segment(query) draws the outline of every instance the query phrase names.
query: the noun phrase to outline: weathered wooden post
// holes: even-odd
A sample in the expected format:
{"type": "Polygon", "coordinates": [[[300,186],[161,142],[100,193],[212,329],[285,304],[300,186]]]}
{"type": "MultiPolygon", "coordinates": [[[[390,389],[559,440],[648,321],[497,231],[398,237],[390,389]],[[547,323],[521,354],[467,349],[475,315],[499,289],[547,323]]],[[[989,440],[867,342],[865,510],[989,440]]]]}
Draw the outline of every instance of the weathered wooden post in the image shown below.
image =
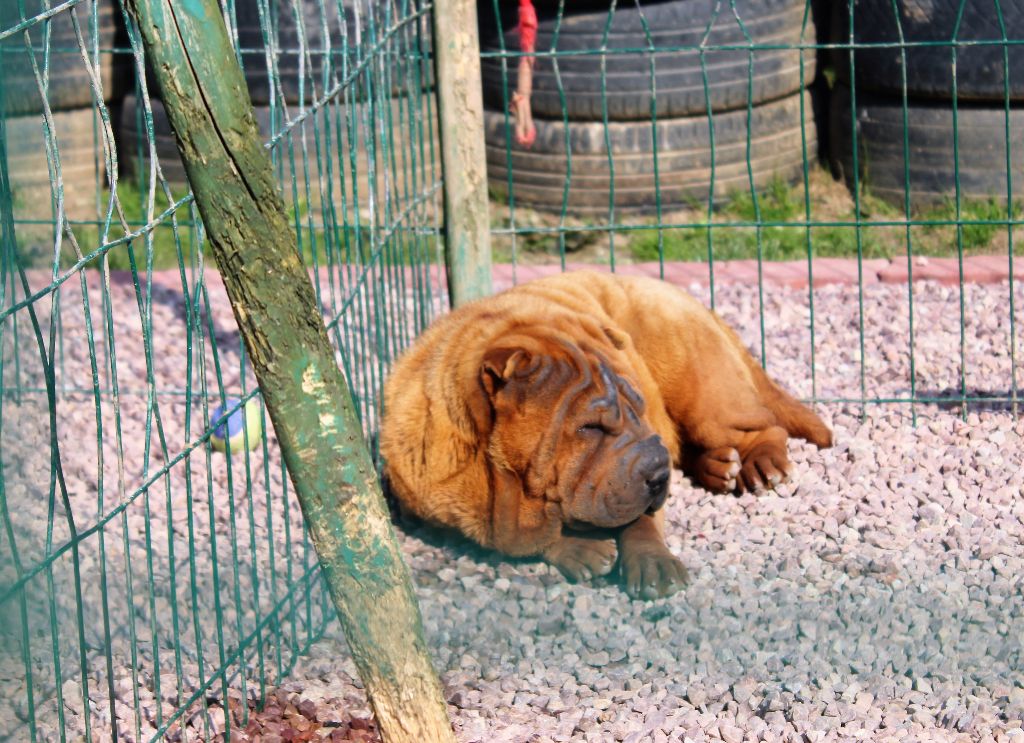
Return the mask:
{"type": "Polygon", "coordinates": [[[231,46],[217,0],[126,0],[130,12],[136,19],[229,297],[334,602],[385,742],[454,741],[438,679],[425,647],[419,611],[345,381],[336,363],[310,282],[273,178],[269,156],[262,146],[246,85],[231,46]]]}
{"type": "Polygon", "coordinates": [[[492,293],[491,256],[479,44],[475,0],[435,0],[433,12],[433,34],[443,171],[446,258],[450,301],[453,307],[492,293]]]}

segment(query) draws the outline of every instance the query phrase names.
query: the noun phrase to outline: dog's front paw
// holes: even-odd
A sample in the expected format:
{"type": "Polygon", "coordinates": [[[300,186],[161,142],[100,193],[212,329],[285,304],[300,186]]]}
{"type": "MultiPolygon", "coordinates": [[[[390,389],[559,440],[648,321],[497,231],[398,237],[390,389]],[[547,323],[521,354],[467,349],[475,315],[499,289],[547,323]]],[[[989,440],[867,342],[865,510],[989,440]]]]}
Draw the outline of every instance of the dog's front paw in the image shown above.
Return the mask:
{"type": "Polygon", "coordinates": [[[741,470],[741,459],[737,450],[731,446],[702,451],[693,465],[693,475],[702,486],[713,492],[730,492],[735,490],[737,486],[737,478],[741,470]]]}
{"type": "Polygon", "coordinates": [[[624,547],[620,565],[620,574],[626,590],[632,598],[650,600],[674,594],[687,583],[689,578],[687,569],[664,545],[653,541],[640,543],[634,542],[630,543],[629,550],[624,547]]]}
{"type": "Polygon", "coordinates": [[[590,580],[595,577],[606,575],[611,571],[615,564],[617,556],[616,540],[582,537],[564,536],[544,551],[543,556],[550,563],[554,565],[569,579],[577,582],[590,580]]]}
{"type": "Polygon", "coordinates": [[[754,449],[743,458],[742,466],[740,470],[737,484],[740,491],[757,492],[765,490],[770,490],[789,479],[790,464],[785,449],[769,444],[765,444],[754,449]]]}

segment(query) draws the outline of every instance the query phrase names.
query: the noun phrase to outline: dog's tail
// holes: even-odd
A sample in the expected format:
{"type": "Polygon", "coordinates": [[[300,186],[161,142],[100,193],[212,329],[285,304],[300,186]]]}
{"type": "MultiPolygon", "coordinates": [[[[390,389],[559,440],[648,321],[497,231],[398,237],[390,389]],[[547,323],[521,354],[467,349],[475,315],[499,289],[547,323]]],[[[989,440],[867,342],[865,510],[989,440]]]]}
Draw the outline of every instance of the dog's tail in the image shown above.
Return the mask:
{"type": "Polygon", "coordinates": [[[763,402],[777,418],[780,424],[791,436],[805,439],[820,449],[831,447],[833,443],[832,432],[812,409],[797,400],[771,380],[759,364],[755,361],[751,365],[758,390],[763,402]]]}
{"type": "Polygon", "coordinates": [[[797,400],[772,380],[743,344],[736,333],[715,314],[716,320],[740,350],[752,377],[762,404],[774,414],[778,422],[791,436],[804,439],[821,449],[831,447],[833,443],[832,432],[812,409],[797,400]]]}

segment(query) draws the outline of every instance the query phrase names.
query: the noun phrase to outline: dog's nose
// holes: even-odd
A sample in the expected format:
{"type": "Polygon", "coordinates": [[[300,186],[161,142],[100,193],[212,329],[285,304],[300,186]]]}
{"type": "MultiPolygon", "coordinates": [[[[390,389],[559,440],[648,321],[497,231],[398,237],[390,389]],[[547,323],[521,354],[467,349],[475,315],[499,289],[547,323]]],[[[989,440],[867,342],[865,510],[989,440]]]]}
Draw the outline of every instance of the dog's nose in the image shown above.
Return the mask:
{"type": "Polygon", "coordinates": [[[660,508],[664,503],[667,498],[670,478],[670,470],[666,467],[647,479],[645,483],[648,496],[651,502],[647,513],[652,513],[660,508]]]}
{"type": "Polygon", "coordinates": [[[657,435],[648,438],[640,443],[637,449],[638,455],[633,471],[643,473],[644,480],[650,480],[656,475],[667,469],[669,465],[669,453],[657,435]]]}
{"type": "Polygon", "coordinates": [[[655,511],[663,505],[667,497],[670,474],[670,461],[668,452],[659,437],[655,435],[641,442],[637,448],[637,456],[631,469],[634,476],[639,476],[643,481],[645,489],[644,493],[649,503],[648,513],[655,511]]]}

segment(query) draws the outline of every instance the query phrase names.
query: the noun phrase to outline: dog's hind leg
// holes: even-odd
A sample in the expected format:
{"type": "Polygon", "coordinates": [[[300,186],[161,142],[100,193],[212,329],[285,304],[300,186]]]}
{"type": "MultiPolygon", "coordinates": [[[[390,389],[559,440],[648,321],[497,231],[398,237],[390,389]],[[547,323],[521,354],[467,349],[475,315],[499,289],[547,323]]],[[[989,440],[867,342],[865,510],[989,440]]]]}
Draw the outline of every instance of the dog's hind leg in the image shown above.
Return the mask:
{"type": "Polygon", "coordinates": [[[790,467],[787,450],[788,432],[776,423],[771,411],[763,408],[755,409],[754,415],[740,417],[709,414],[698,419],[680,422],[685,442],[681,464],[685,473],[707,489],[718,492],[771,489],[787,479],[790,467]]]}
{"type": "Polygon", "coordinates": [[[691,295],[653,280],[621,279],[628,301],[621,308],[611,307],[617,322],[626,330],[661,394],[665,411],[678,428],[680,447],[673,454],[689,475],[711,490],[771,488],[788,474],[787,436],[803,437],[821,447],[831,444],[831,433],[811,409],[801,404],[770,379],[732,329],[691,295]],[[735,458],[740,458],[740,472],[735,472],[735,458]]]}
{"type": "Polygon", "coordinates": [[[738,449],[742,464],[736,485],[737,490],[756,491],[763,489],[771,489],[788,479],[790,470],[787,448],[788,435],[785,429],[779,426],[772,426],[763,430],[747,433],[738,449]]]}

